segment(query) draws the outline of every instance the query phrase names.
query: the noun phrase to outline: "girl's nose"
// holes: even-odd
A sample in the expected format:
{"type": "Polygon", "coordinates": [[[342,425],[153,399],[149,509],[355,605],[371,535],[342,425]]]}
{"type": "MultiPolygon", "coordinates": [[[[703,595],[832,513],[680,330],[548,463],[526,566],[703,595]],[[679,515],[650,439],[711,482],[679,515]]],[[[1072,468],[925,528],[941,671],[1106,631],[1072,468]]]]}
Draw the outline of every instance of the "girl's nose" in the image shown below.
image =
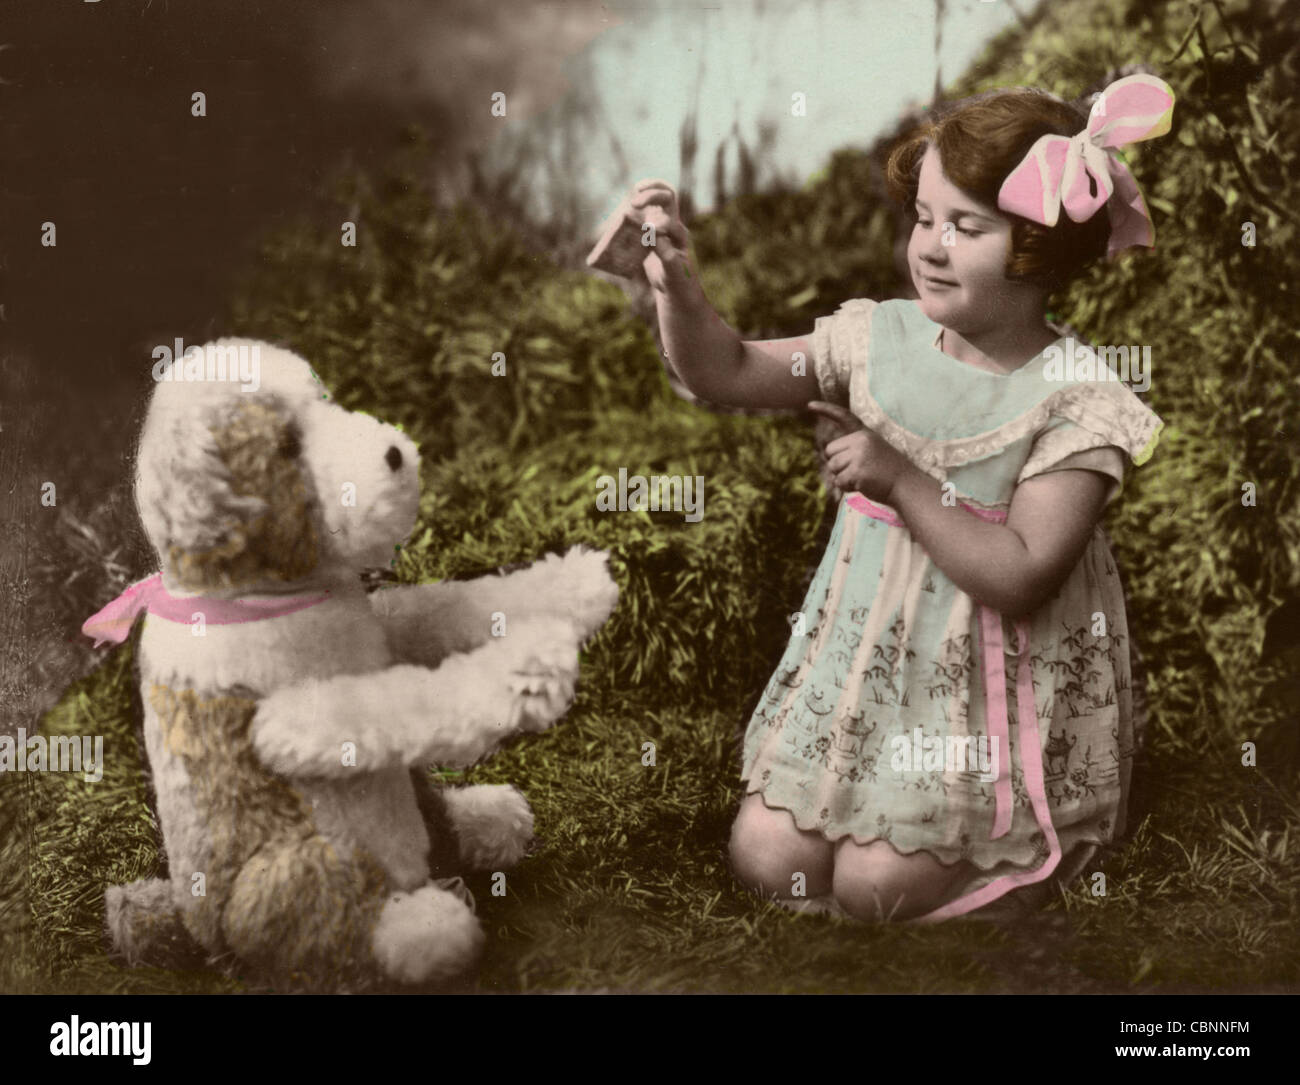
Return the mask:
{"type": "Polygon", "coordinates": [[[943,234],[941,230],[936,229],[931,231],[927,242],[921,249],[922,258],[934,263],[945,263],[948,257],[947,248],[942,241],[943,234]]]}

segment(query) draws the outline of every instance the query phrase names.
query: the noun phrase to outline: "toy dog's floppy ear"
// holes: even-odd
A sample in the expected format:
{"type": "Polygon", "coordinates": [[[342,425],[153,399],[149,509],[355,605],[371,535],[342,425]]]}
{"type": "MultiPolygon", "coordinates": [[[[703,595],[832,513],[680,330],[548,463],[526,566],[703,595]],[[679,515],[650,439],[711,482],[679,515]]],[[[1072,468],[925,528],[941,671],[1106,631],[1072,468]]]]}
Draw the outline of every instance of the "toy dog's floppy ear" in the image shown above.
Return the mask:
{"type": "Polygon", "coordinates": [[[316,497],[301,464],[298,428],[291,410],[278,395],[243,393],[216,397],[157,395],[144,428],[137,461],[136,498],[142,520],[166,570],[186,590],[242,587],[271,580],[292,582],[317,567],[318,553],[316,497]]]}

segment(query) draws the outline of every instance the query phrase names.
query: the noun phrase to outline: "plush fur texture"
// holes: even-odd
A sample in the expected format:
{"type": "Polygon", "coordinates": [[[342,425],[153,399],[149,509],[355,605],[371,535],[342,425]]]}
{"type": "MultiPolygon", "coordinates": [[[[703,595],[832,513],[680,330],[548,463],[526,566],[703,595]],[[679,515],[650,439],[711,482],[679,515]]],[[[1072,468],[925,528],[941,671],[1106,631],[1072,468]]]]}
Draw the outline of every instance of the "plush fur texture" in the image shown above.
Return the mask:
{"type": "MultiPolygon", "coordinates": [[[[107,927],[115,951],[130,963],[182,967],[203,958],[225,958],[277,989],[332,991],[441,983],[472,971],[485,937],[456,869],[504,869],[523,857],[534,829],[525,797],[509,785],[440,790],[430,784],[426,765],[471,765],[519,731],[539,731],[559,720],[573,699],[580,645],[606,621],[619,597],[604,553],[577,548],[509,574],[364,593],[357,576],[364,567],[384,565],[414,525],[419,497],[417,448],[397,429],[330,403],[305,360],[260,343],[260,387],[250,392],[226,380],[159,382],[150,406],[138,454],[136,502],[172,595],[193,595],[196,613],[207,599],[330,594],[326,601],[282,616],[201,628],[147,615],[139,644],[145,734],[169,875],[107,890],[107,927]],[[495,613],[506,615],[506,636],[491,636],[495,613]]],[[[223,348],[255,344],[222,339],[223,348]]]]}

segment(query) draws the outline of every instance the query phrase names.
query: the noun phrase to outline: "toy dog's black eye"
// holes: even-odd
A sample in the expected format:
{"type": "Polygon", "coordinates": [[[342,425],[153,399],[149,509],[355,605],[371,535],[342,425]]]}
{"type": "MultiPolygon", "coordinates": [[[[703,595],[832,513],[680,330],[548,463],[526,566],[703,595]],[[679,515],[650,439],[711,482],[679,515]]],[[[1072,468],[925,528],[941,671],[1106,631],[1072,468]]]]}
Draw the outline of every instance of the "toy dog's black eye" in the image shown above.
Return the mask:
{"type": "Polygon", "coordinates": [[[302,450],[299,436],[296,430],[288,429],[281,436],[278,449],[279,453],[286,458],[296,459],[302,450]]]}

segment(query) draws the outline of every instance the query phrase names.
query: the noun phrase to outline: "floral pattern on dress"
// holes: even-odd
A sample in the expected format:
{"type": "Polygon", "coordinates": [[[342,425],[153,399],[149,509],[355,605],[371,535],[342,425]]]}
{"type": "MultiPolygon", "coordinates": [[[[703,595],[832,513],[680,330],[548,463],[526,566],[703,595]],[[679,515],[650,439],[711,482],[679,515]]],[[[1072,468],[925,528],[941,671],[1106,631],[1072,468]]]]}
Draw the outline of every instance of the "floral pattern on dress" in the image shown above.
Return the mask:
{"type": "MultiPolygon", "coordinates": [[[[997,785],[977,765],[902,754],[905,748],[990,748],[980,608],[928,556],[902,524],[876,519],[841,499],[828,545],[802,603],[806,632],[792,636],[751,717],[745,736],[742,778],[772,806],[789,810],[801,828],[819,831],[829,839],[888,840],[903,854],[925,849],[947,864],[966,858],[987,873],[1001,863],[1027,869],[1043,864],[1050,846],[1032,808],[1020,757],[1016,674],[1022,664],[1030,667],[1045,795],[1054,831],[1066,852],[1077,842],[1107,843],[1123,831],[1135,739],[1128,632],[1123,593],[1105,532],[1097,525],[1081,559],[1053,596],[1028,618],[1029,638],[1022,656],[1014,622],[1002,620],[1011,816],[1011,831],[993,840],[997,785]]],[[[1036,403],[1033,373],[1003,386],[983,384],[953,359],[935,359],[930,329],[896,303],[847,305],[836,317],[818,320],[816,371],[824,393],[845,398],[866,423],[880,422],[880,374],[869,377],[864,357],[874,318],[926,364],[958,366],[943,383],[961,397],[963,379],[975,390],[966,399],[993,411],[1000,386],[1008,389],[1008,417],[973,439],[927,440],[894,417],[881,431],[917,463],[946,472],[978,448],[985,490],[958,495],[972,506],[1005,510],[1029,463],[1048,470],[1082,447],[1146,448],[1160,421],[1118,394],[1043,387],[1036,403]],[[1095,427],[1079,437],[1080,419],[1095,427]],[[1125,410],[1107,414],[1112,400],[1125,410]]],[[[938,381],[916,381],[915,396],[934,396],[938,381]]],[[[888,388],[906,411],[908,399],[888,388]]]]}

